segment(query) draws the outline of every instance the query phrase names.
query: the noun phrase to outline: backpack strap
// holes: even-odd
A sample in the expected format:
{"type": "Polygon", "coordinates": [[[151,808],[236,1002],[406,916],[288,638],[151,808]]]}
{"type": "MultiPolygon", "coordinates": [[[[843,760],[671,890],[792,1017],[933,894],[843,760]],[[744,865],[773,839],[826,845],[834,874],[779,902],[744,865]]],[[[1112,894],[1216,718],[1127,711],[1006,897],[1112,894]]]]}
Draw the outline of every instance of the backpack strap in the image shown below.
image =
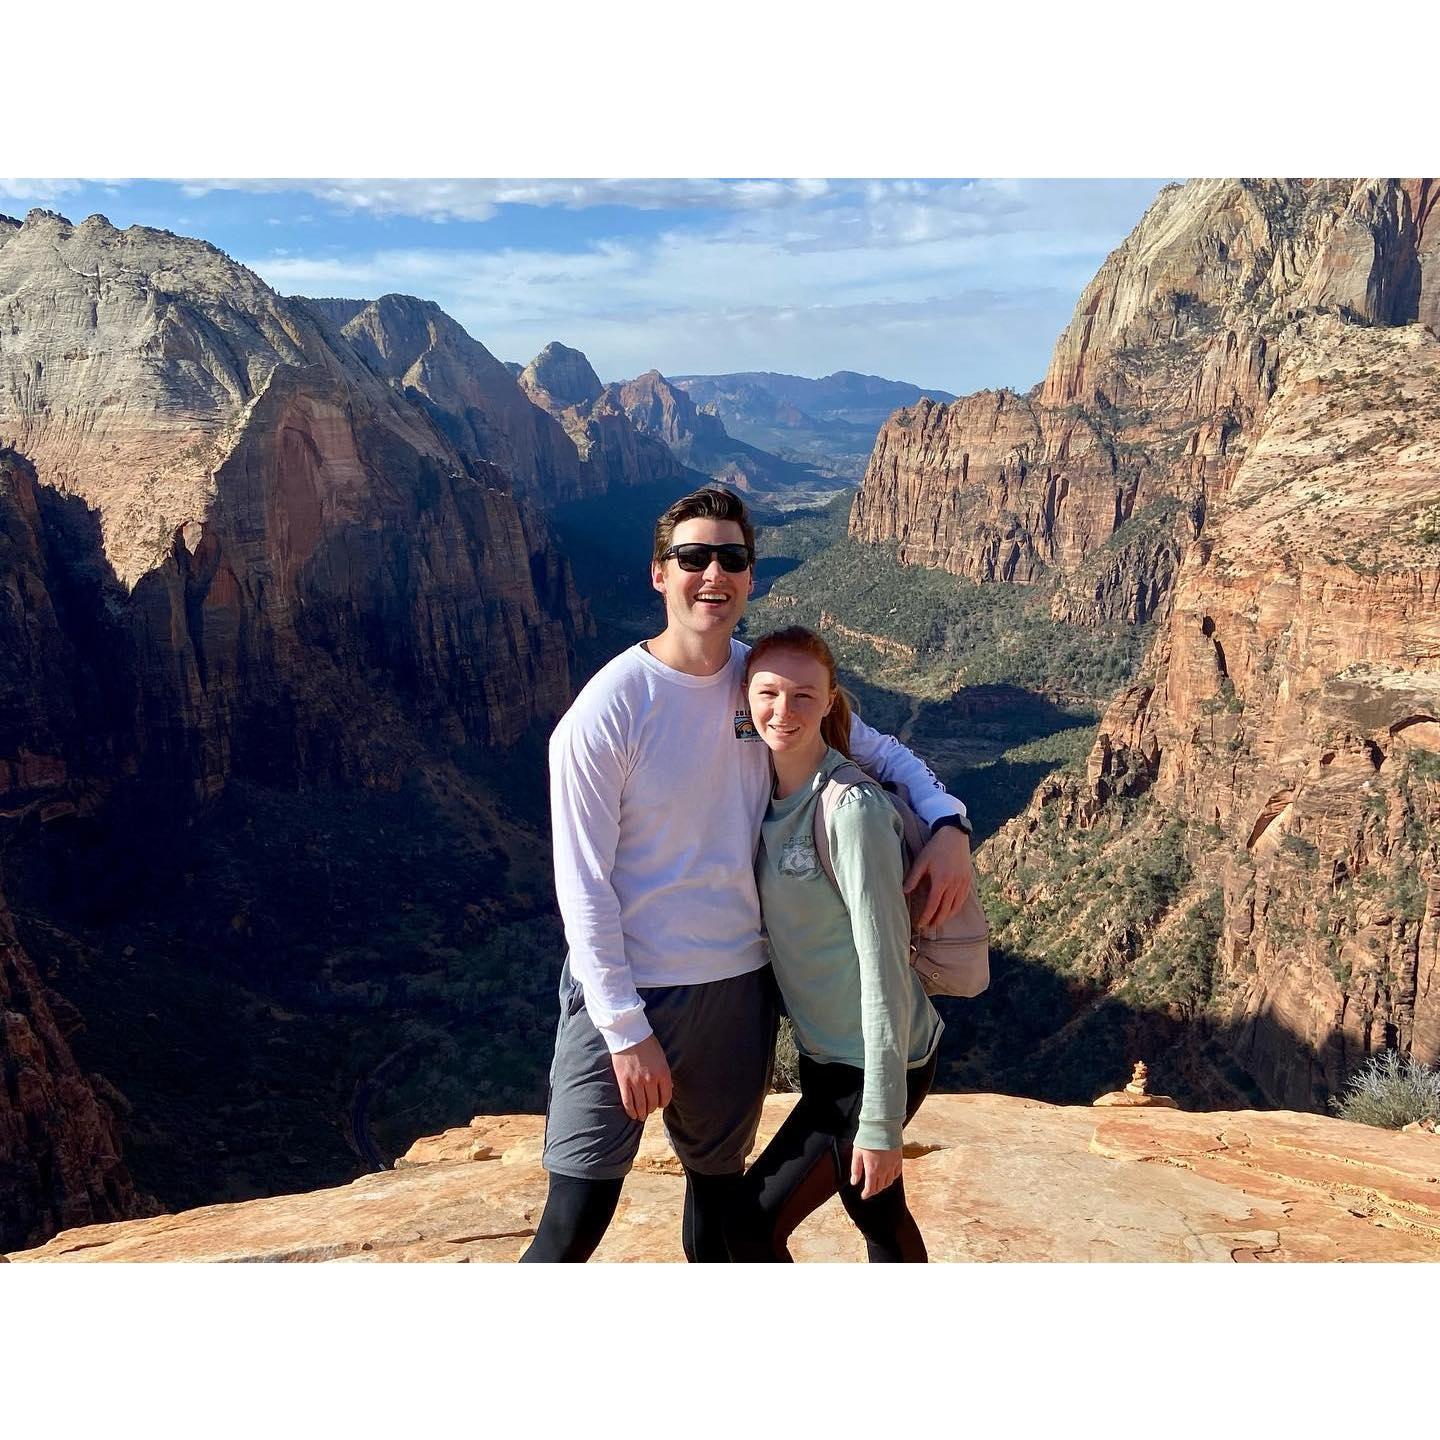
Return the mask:
{"type": "Polygon", "coordinates": [[[856,764],[847,761],[831,772],[821,793],[820,801],[813,813],[813,829],[815,849],[820,865],[833,887],[839,889],[833,865],[828,834],[828,825],[837,807],[847,790],[858,784],[869,782],[873,779],[856,764]]]}

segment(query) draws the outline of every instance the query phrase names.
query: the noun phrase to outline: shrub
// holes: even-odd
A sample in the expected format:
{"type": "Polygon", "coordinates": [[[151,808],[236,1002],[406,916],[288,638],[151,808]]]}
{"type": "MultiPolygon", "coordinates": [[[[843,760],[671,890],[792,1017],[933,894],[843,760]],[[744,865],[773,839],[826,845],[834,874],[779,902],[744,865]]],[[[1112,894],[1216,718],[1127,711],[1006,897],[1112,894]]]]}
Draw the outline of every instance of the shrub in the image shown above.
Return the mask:
{"type": "Polygon", "coordinates": [[[1393,1129],[1421,1120],[1440,1120],[1440,1072],[1394,1050],[1385,1050],[1372,1057],[1360,1070],[1350,1077],[1343,1098],[1331,1100],[1331,1107],[1342,1119],[1393,1129]]]}
{"type": "Polygon", "coordinates": [[[771,1085],[771,1093],[798,1093],[800,1089],[798,1070],[798,1050],[792,1024],[788,1017],[782,1016],[779,1023],[771,1085]]]}

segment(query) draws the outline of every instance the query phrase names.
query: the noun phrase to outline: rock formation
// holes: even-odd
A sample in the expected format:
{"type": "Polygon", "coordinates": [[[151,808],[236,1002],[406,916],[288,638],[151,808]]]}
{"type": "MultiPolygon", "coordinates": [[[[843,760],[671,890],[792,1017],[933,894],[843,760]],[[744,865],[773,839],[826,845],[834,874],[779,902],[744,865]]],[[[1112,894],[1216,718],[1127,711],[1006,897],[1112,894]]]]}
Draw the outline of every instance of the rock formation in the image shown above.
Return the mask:
{"type": "Polygon", "coordinates": [[[462,457],[494,465],[508,475],[514,492],[542,505],[584,494],[592,485],[561,427],[544,410],[532,405],[510,371],[433,302],[392,293],[369,303],[346,301],[305,301],[306,305],[340,325],[340,333],[366,364],[422,407],[462,457]]]}
{"type": "Polygon", "coordinates": [[[1109,707],[1084,776],[1045,782],[1024,814],[981,853],[1005,900],[1026,910],[1017,948],[1081,970],[1093,984],[1202,1024],[1270,1104],[1318,1108],[1371,1052],[1394,1045],[1430,1064],[1440,1058],[1440,349],[1440,232],[1433,181],[1202,182],[1169,188],[1086,290],[1037,394],[972,397],[944,410],[921,408],[892,418],[853,516],[858,532],[900,536],[902,553],[981,578],[1039,579],[1049,566],[1069,573],[1052,604],[1072,620],[1121,594],[1133,619],[1147,607],[1163,619],[1141,679],[1109,707]],[[1117,906],[1115,888],[1163,834],[1176,844],[1173,886],[1150,885],[1150,900],[1117,906]],[[1150,506],[1152,537],[1085,602],[1097,565],[1150,506]]]}
{"type": "Polygon", "coordinates": [[[1440,238],[1433,181],[1206,181],[1166,187],[1134,233],[1108,260],[1083,294],[1041,386],[1026,396],[987,391],[943,407],[923,402],[892,417],[879,436],[852,514],[851,533],[864,540],[897,540],[901,559],[982,580],[1033,582],[1047,575],[1065,576],[1170,496],[1185,502],[1175,527],[1106,578],[1098,594],[1070,593],[1057,603],[1067,619],[1147,618],[1174,571],[1173,556],[1210,499],[1226,490],[1253,443],[1276,384],[1290,317],[1318,310],[1361,324],[1434,323],[1440,283],[1428,277],[1440,238]]]}
{"type": "Polygon", "coordinates": [[[572,407],[587,407],[598,399],[604,387],[584,354],[559,342],[550,342],[525,368],[519,378],[520,386],[536,405],[553,414],[572,407]]]}
{"type": "MultiPolygon", "coordinates": [[[[127,804],[182,817],[238,779],[293,791],[337,782],[395,789],[420,759],[464,745],[504,747],[561,711],[571,695],[570,643],[588,624],[565,563],[532,501],[582,489],[582,467],[561,428],[524,398],[510,373],[433,306],[392,296],[373,305],[288,301],[210,245],[137,226],[121,232],[97,215],[78,225],[39,210],[0,225],[0,825],[28,853],[58,826],[127,804]]],[[[34,1081],[42,1049],[54,1075],[67,1073],[25,977],[8,982],[30,1029],[9,1026],[0,1045],[6,1075],[24,1086],[24,1143],[0,1178],[6,1224],[72,1223],[86,1194],[97,1217],[126,1203],[120,1168],[84,1080],[34,1081]]]]}
{"type": "Polygon", "coordinates": [[[79,1018],[53,1000],[18,941],[4,898],[0,895],[0,1236],[10,1245],[35,1245],[60,1229],[110,1220],[136,1212],[137,1196],[120,1154],[114,1108],[123,1108],[124,1099],[99,1077],[84,1075],[76,1065],[59,1017],[78,1025],[79,1018]]]}
{"type": "Polygon", "coordinates": [[[672,486],[677,496],[706,482],[703,474],[688,467],[661,435],[649,433],[610,398],[615,387],[603,387],[583,353],[553,341],[525,368],[518,383],[531,401],[562,426],[588,479],[580,498],[632,487],[672,486]]]}
{"type": "MultiPolygon", "coordinates": [[[[1331,1119],[1286,1112],[1191,1114],[1161,1108],[1094,1111],[991,1094],[931,1096],[906,1131],[905,1188],[933,1261],[1198,1262],[1238,1263],[1440,1259],[1440,1142],[1431,1133],[1398,1134],[1331,1119]]],[[[135,1261],[511,1262],[524,1250],[544,1204],[546,1180],[539,1163],[544,1120],[538,1116],[479,1117],[467,1127],[417,1142],[396,1168],[335,1189],[69,1230],[44,1246],[9,1255],[20,1263],[135,1261]]],[[[654,1116],[597,1262],[680,1261],[679,1227],[684,1177],[654,1116]]],[[[801,1262],[863,1261],[863,1242],[833,1198],[795,1232],[791,1253],[801,1262]]],[[[795,1098],[773,1095],[767,1101],[760,1142],[773,1134],[795,1098]]]]}
{"type": "Polygon", "coordinates": [[[796,504],[833,494],[836,486],[808,466],[793,463],[731,438],[716,415],[697,408],[687,393],[654,369],[624,384],[603,385],[583,353],[553,341],[525,367],[518,384],[531,401],[563,425],[589,478],[587,487],[567,500],[633,486],[675,485],[677,490],[702,485],[708,477],[748,494],[755,500],[796,504]]]}
{"type": "Polygon", "coordinates": [[[660,440],[686,464],[759,501],[783,504],[806,503],[831,496],[839,488],[833,480],[807,465],[798,464],[730,437],[717,415],[698,408],[685,390],[671,383],[658,371],[652,370],[624,384],[608,386],[594,404],[592,413],[623,415],[642,433],[660,440]]]}
{"type": "MultiPolygon", "coordinates": [[[[211,794],[233,770],[293,783],[342,776],[389,783],[424,729],[506,744],[537,716],[555,714],[568,697],[567,633],[583,622],[563,565],[538,519],[517,507],[515,492],[571,483],[575,456],[554,424],[525,401],[508,372],[434,307],[392,296],[346,315],[284,299],[210,245],[139,227],[120,232],[98,215],[78,226],[38,210],[0,248],[0,442],[23,454],[44,488],[77,499],[92,512],[128,618],[138,699],[137,746],[151,769],[211,794]],[[405,726],[374,722],[394,704],[409,712],[405,726]]],[[[0,746],[0,775],[17,752],[0,746]]]]}

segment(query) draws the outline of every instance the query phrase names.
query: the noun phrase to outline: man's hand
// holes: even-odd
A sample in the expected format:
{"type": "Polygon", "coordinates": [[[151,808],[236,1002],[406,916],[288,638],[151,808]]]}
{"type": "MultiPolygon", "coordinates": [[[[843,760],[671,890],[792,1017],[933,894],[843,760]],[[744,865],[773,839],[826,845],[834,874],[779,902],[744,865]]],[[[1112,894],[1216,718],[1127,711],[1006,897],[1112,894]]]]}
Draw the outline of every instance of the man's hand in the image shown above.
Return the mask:
{"type": "Polygon", "coordinates": [[[860,1199],[867,1200],[899,1179],[902,1173],[903,1149],[882,1150],[864,1149],[856,1147],[852,1153],[850,1180],[852,1187],[862,1187],[860,1199]]]}
{"type": "Polygon", "coordinates": [[[904,884],[905,893],[909,895],[928,879],[929,888],[925,906],[916,922],[923,929],[931,929],[956,913],[964,902],[974,881],[970,852],[970,838],[964,831],[954,826],[945,826],[935,832],[913,864],[904,884]]]}
{"type": "Polygon", "coordinates": [[[670,1102],[673,1090],[671,1073],[660,1043],[653,1034],[636,1045],[611,1054],[611,1059],[625,1111],[630,1118],[643,1122],[652,1111],[665,1108],[670,1102]]]}

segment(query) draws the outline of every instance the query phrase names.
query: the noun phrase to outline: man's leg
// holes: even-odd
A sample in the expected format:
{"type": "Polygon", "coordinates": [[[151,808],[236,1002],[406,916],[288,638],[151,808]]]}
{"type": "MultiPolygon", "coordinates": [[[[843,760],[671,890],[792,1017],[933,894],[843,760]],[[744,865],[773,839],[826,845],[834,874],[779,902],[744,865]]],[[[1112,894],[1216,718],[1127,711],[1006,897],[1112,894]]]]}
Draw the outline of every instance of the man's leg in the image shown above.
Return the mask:
{"type": "Polygon", "coordinates": [[[669,1060],[675,1087],[672,1101],[665,1111],[666,1132],[686,1171],[687,1184],[681,1244],[689,1261],[714,1262],[729,1259],[725,1238],[728,1217],[738,1194],[746,1156],[753,1145],[770,1076],[778,1014],[777,993],[768,967],[723,981],[645,991],[647,1013],[669,1060]]]}
{"type": "Polygon", "coordinates": [[[720,1175],[704,1175],[687,1168],[685,1197],[682,1224],[682,1248],[689,1263],[722,1263],[731,1260],[726,1241],[729,1218],[743,1180],[743,1172],[720,1175]]]}
{"type": "Polygon", "coordinates": [[[623,1184],[623,1177],[609,1180],[591,1180],[551,1173],[545,1208],[531,1244],[520,1258],[520,1263],[586,1262],[599,1245],[617,1206],[623,1184]]]}
{"type": "Polygon", "coordinates": [[[531,1245],[521,1258],[525,1262],[583,1262],[595,1251],[613,1217],[625,1178],[638,1148],[643,1127],[625,1114],[608,1049],[585,1010],[582,988],[570,978],[567,962],[560,981],[561,1014],[550,1076],[543,1161],[550,1178],[547,1199],[531,1245]]]}

